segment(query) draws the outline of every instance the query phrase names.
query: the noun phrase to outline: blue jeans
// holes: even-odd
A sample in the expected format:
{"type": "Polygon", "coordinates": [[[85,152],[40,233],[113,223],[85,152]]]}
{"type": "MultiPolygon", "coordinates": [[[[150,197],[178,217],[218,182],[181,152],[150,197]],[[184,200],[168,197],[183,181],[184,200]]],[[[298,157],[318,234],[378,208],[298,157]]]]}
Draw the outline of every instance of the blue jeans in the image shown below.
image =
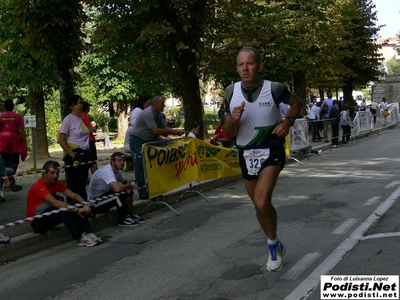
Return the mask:
{"type": "MultiPolygon", "coordinates": [[[[2,177],[3,178],[8,176],[7,172],[5,168],[4,160],[3,159],[1,155],[0,157],[0,177],[2,177]]],[[[4,181],[4,179],[0,180],[0,189],[2,189],[4,181]]]]}
{"type": "Polygon", "coordinates": [[[142,156],[142,146],[145,142],[138,138],[132,135],[131,134],[129,142],[130,148],[132,152],[132,156],[135,167],[135,176],[136,182],[138,189],[138,194],[140,198],[148,198],[149,196],[147,190],[146,182],[145,177],[143,161],[142,156]]]}

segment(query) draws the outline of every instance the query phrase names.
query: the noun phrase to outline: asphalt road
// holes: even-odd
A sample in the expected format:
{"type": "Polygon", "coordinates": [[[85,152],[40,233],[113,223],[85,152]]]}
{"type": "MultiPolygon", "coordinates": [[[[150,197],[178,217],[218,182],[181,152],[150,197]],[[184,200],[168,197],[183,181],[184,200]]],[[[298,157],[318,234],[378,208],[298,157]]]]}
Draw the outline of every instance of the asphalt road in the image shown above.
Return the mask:
{"type": "Polygon", "coordinates": [[[332,274],[343,275],[398,275],[400,262],[398,254],[400,198],[399,163],[400,130],[395,128],[339,148],[325,151],[321,155],[302,160],[302,164],[288,164],[282,172],[274,194],[274,202],[278,212],[278,235],[287,248],[284,267],[281,271],[273,273],[267,271],[265,266],[268,256],[265,237],[256,220],[253,206],[248,198],[242,181],[209,191],[205,195],[210,203],[199,196],[173,205],[182,214],[178,217],[168,209],[162,209],[149,215],[146,223],[137,228],[109,228],[97,233],[106,240],[102,245],[90,248],[81,248],[70,242],[17,260],[1,266],[0,299],[11,299],[192,299],[320,299],[320,276],[332,274]]]}

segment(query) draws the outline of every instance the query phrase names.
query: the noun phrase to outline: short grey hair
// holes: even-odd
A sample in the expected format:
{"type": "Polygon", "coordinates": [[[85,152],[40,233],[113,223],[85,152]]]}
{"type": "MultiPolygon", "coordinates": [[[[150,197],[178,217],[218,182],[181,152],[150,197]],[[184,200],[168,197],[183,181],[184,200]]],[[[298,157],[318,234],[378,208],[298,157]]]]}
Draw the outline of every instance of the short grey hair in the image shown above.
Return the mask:
{"type": "Polygon", "coordinates": [[[151,104],[152,106],[159,102],[160,100],[164,100],[164,97],[159,95],[160,96],[156,96],[151,99],[151,104]]]}
{"type": "Polygon", "coordinates": [[[253,47],[247,46],[239,50],[239,53],[238,51],[237,56],[242,52],[253,52],[255,55],[257,64],[262,64],[262,58],[258,50],[253,47]]]}

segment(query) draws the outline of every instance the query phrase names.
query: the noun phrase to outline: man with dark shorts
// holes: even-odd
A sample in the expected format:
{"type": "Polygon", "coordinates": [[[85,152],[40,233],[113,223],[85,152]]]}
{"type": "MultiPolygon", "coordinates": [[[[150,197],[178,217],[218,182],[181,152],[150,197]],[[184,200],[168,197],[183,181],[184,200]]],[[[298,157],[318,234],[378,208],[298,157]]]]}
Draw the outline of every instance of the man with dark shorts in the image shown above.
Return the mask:
{"type": "Polygon", "coordinates": [[[225,118],[224,127],[227,134],[230,138],[236,137],[236,144],[239,151],[239,160],[247,191],[254,204],[258,221],[268,239],[269,257],[266,268],[270,271],[279,271],[283,265],[283,257],[286,249],[277,237],[277,213],[272,204],[272,194],[280,172],[283,168],[285,163],[285,151],[284,146],[285,138],[300,112],[302,105],[302,100],[280,83],[260,79],[259,74],[263,68],[261,57],[257,50],[251,47],[244,47],[238,52],[236,69],[242,80],[227,87],[225,95],[225,118]],[[291,106],[287,118],[283,119],[278,106],[282,102],[291,106]]]}

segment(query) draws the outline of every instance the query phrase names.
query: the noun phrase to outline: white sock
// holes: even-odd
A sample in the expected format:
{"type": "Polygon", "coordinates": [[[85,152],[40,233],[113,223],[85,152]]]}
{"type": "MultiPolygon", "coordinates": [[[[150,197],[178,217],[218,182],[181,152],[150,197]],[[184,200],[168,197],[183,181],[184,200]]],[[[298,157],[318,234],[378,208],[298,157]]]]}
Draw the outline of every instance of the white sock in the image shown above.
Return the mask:
{"type": "Polygon", "coordinates": [[[279,239],[277,238],[273,240],[270,240],[268,237],[268,243],[269,245],[278,243],[279,241],[279,239]]]}

